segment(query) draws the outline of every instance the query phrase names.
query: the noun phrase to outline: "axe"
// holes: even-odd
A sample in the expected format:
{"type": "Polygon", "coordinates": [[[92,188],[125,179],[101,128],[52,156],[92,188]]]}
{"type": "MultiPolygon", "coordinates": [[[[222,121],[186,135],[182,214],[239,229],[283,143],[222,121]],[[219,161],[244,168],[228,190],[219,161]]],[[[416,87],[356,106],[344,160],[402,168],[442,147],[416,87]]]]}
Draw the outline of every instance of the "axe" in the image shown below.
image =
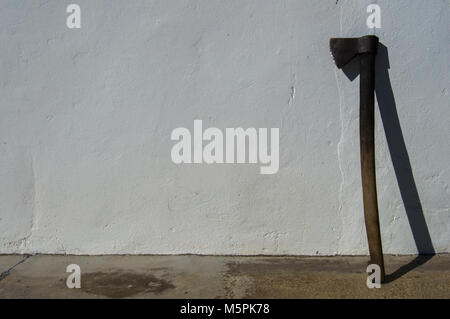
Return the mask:
{"type": "Polygon", "coordinates": [[[378,37],[371,35],[358,38],[334,38],[330,39],[330,50],[337,67],[340,69],[356,57],[360,58],[360,149],[361,171],[363,197],[364,215],[370,255],[370,263],[379,265],[381,273],[380,278],[383,283],[385,274],[378,211],[375,168],[374,135],[374,99],[375,77],[375,57],[377,52],[378,42],[378,37]]]}

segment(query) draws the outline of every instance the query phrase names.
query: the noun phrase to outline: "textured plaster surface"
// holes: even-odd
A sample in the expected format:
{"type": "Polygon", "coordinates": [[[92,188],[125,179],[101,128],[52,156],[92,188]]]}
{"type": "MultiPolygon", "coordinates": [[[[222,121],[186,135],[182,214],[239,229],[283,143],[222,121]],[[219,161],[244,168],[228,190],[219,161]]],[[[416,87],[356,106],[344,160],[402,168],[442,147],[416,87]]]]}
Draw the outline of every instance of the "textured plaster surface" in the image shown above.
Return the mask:
{"type": "MultiPolygon", "coordinates": [[[[82,29],[70,30],[65,26],[67,1],[16,1],[2,1],[0,16],[0,253],[135,254],[283,254],[308,255],[367,254],[363,216],[359,158],[358,103],[358,79],[351,81],[333,65],[328,48],[329,37],[349,37],[375,33],[389,50],[390,78],[399,120],[423,214],[436,252],[450,252],[450,153],[449,98],[450,6],[448,1],[377,1],[382,9],[382,28],[375,31],[366,28],[366,8],[370,1],[180,1],[74,1],[81,6],[82,29]],[[192,128],[194,119],[202,119],[205,127],[278,127],[280,131],[280,169],[276,175],[259,175],[259,165],[174,165],[171,160],[171,131],[178,127],[192,128]]],[[[376,163],[381,228],[385,253],[414,254],[417,250],[394,169],[380,114],[376,112],[376,163]]]]}

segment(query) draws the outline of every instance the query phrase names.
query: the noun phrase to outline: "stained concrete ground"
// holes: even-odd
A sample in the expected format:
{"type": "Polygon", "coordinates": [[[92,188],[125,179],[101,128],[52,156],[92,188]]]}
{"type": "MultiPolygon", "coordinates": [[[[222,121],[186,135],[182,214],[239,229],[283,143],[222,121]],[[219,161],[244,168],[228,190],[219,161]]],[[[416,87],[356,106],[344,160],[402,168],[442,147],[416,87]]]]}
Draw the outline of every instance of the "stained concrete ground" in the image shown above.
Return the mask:
{"type": "Polygon", "coordinates": [[[193,255],[173,256],[98,256],[44,255],[25,256],[21,255],[0,255],[0,298],[450,298],[450,255],[446,254],[431,257],[403,256],[386,256],[387,283],[379,289],[367,289],[365,271],[368,257],[273,257],[197,256],[193,255]],[[81,289],[69,289],[66,285],[67,274],[66,267],[70,264],[78,264],[81,269],[81,289]]]}

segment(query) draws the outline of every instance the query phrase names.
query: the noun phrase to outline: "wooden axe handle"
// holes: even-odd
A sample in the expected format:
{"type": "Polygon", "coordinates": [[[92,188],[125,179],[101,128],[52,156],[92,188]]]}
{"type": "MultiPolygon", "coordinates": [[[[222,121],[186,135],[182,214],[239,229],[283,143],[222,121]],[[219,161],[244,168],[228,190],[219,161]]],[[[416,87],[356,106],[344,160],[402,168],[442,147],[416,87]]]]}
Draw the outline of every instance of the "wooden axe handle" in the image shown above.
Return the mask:
{"type": "Polygon", "coordinates": [[[375,164],[374,125],[374,101],[375,79],[375,53],[364,53],[360,55],[360,146],[361,168],[363,199],[365,222],[367,236],[371,260],[370,263],[379,265],[381,272],[381,282],[384,282],[385,273],[381,238],[378,211],[376,183],[375,164]]]}

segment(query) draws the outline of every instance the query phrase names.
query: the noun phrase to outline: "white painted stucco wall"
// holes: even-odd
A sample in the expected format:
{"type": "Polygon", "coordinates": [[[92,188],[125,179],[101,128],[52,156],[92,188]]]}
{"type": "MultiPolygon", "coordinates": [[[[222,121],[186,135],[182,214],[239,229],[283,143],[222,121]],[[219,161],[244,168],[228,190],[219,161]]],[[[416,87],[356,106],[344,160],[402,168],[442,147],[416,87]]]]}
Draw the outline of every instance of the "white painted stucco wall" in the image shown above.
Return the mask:
{"type": "MultiPolygon", "coordinates": [[[[450,4],[448,0],[415,0],[377,1],[382,11],[382,29],[368,30],[366,8],[370,1],[332,0],[312,1],[249,0],[71,1],[81,6],[82,29],[66,28],[68,1],[8,0],[0,4],[0,253],[137,254],[288,254],[303,255],[368,254],[363,219],[359,158],[358,106],[359,100],[358,78],[351,82],[333,63],[328,48],[329,37],[349,37],[375,33],[389,50],[389,74],[400,126],[396,126],[395,112],[386,111],[394,154],[398,150],[398,168],[406,200],[420,195],[420,203],[410,204],[415,231],[427,229],[414,218],[423,213],[435,252],[450,252],[450,95],[450,4]],[[194,119],[202,119],[204,127],[278,127],[280,131],[280,169],[276,175],[259,175],[259,164],[221,165],[175,165],[171,160],[171,131],[178,127],[192,128],[194,119]],[[411,170],[403,162],[409,158],[411,170]]],[[[392,161],[378,106],[376,113],[376,150],[378,191],[383,245],[386,253],[407,254],[418,252],[392,161]]],[[[415,235],[419,241],[427,241],[424,233],[415,235]]]]}

